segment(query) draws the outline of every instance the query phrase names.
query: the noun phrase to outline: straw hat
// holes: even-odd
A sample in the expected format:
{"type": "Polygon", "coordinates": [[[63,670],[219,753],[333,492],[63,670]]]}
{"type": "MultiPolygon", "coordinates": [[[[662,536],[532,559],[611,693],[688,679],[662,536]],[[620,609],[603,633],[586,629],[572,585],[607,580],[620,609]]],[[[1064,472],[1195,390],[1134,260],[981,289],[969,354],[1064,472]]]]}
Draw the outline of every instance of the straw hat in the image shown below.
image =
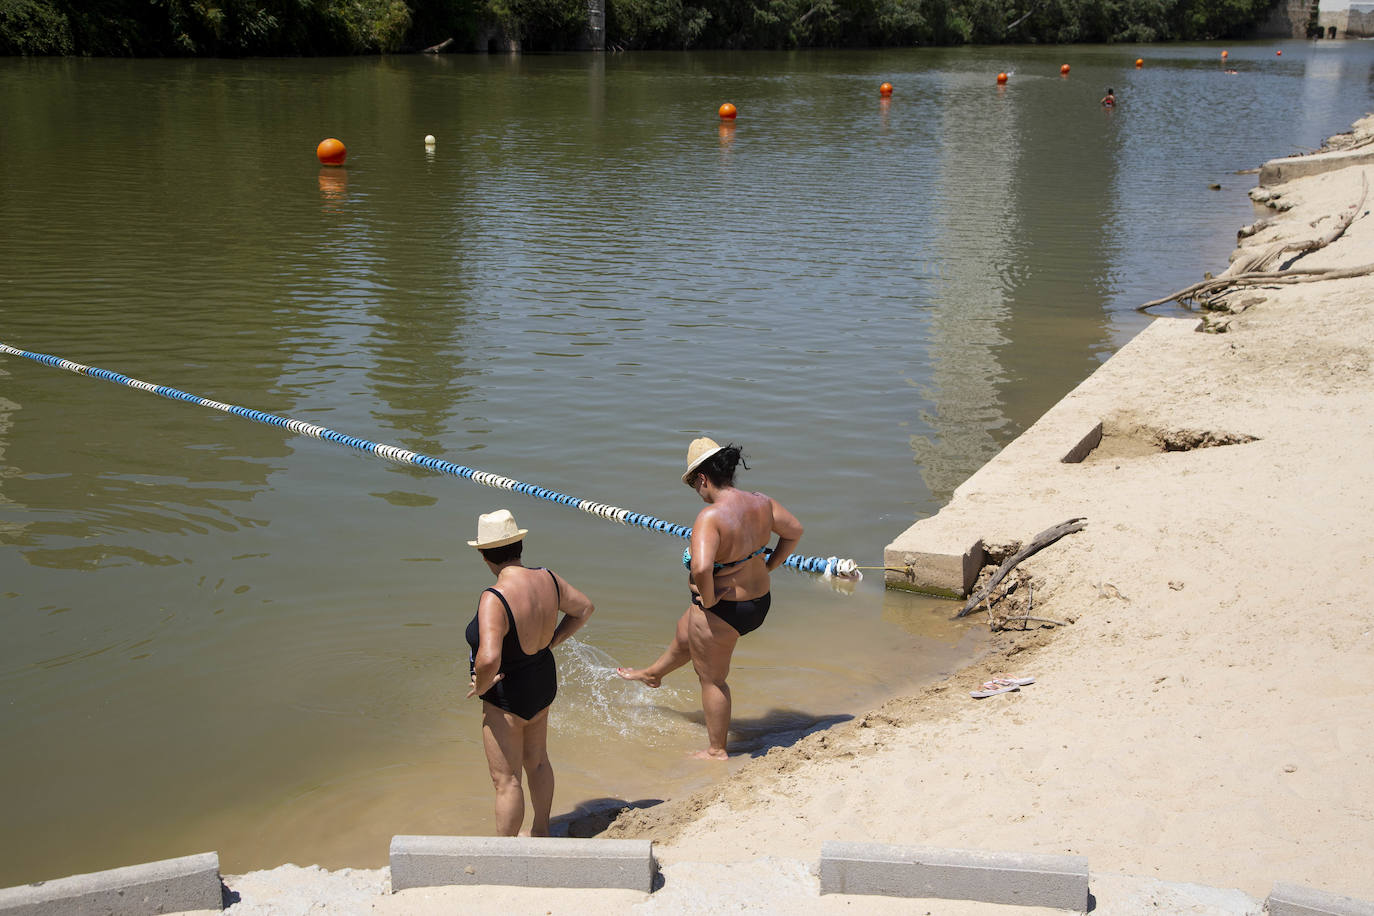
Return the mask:
{"type": "Polygon", "coordinates": [[[722,449],[720,445],[708,437],[701,437],[692,441],[688,449],[686,470],[681,477],[684,484],[690,485],[690,479],[697,467],[722,449]]]}
{"type": "Polygon", "coordinates": [[[468,545],[480,549],[499,547],[519,541],[528,533],[528,529],[518,528],[516,521],[510,511],[505,509],[499,509],[490,513],[479,515],[477,539],[468,541],[468,545]]]}

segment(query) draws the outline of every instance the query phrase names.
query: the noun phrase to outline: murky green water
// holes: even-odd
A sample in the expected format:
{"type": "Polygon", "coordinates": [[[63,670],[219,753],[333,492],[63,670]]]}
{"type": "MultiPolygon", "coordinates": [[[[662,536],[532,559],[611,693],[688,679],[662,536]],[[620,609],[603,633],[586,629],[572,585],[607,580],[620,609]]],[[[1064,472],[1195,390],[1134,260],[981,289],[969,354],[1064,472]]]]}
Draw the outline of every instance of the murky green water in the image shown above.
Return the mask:
{"type": "MultiPolygon", "coordinates": [[[[1370,109],[1373,48],[1356,43],[1229,45],[1232,75],[1219,68],[1219,46],[219,62],[0,60],[0,341],[363,436],[687,524],[700,506],[678,480],[687,441],[702,433],[743,444],[754,468],[742,481],[778,497],[807,524],[803,552],[879,565],[883,547],[1143,326],[1133,306],[1224,266],[1234,229],[1253,218],[1242,168],[1318,143],[1370,109]],[[327,135],[349,145],[346,169],[321,169],[312,150],[327,135]],[[724,100],[741,111],[733,129],[714,116],[724,100]],[[1109,84],[1122,102],[1114,112],[1096,104],[1109,84]]],[[[681,542],[531,499],[409,469],[241,419],[10,357],[0,357],[0,781],[5,787],[0,886],[216,848],[227,873],[283,862],[378,866],[392,834],[489,832],[491,803],[461,637],[487,573],[466,545],[478,513],[507,505],[531,531],[527,559],[557,568],[599,604],[585,636],[563,653],[553,746],[560,814],[597,799],[637,800],[681,792],[720,771],[682,758],[703,741],[694,681],[686,670],[653,695],[609,678],[610,667],[651,661],[685,602],[681,542]]],[[[754,754],[956,667],[979,651],[981,632],[947,622],[952,606],[883,592],[875,573],[849,594],[808,576],[779,573],[769,625],[740,644],[734,675],[738,749],[754,754]]]]}

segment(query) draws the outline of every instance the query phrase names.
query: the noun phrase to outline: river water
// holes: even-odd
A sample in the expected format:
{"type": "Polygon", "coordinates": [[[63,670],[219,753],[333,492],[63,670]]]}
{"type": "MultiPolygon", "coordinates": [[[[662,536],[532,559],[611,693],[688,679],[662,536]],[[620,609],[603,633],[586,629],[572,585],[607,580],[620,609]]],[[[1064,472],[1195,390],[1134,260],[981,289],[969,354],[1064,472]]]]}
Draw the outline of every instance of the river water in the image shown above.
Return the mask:
{"type": "MultiPolygon", "coordinates": [[[[0,60],[0,341],[688,524],[701,504],[678,481],[688,441],[701,433],[742,444],[752,464],[741,484],[774,494],[806,523],[802,552],[880,566],[882,547],[915,519],[934,513],[957,485],[1144,325],[1133,306],[1224,267],[1235,229],[1254,218],[1242,169],[1319,143],[1371,109],[1374,51],[1369,42],[1230,45],[1227,74],[1217,45],[764,53],[217,61],[0,60]],[[344,169],[321,168],[312,151],[328,135],[350,148],[344,169]],[[715,117],[726,100],[741,112],[733,127],[715,117]],[[1108,85],[1121,104],[1098,107],[1108,85]]],[[[529,530],[527,561],[556,568],[596,600],[596,617],[559,656],[562,685],[551,732],[562,830],[576,808],[681,794],[729,769],[684,759],[705,740],[690,669],[654,693],[613,679],[612,667],[652,661],[686,602],[681,540],[393,463],[220,413],[4,355],[0,360],[0,677],[0,886],[214,849],[228,874],[283,862],[380,866],[392,834],[490,832],[491,801],[461,633],[489,576],[469,547],[478,513],[508,506],[529,530]]],[[[784,570],[767,627],[741,642],[733,674],[737,751],[755,755],[959,668],[986,645],[980,624],[951,624],[952,604],[882,591],[879,571],[852,588],[784,570]]]]}

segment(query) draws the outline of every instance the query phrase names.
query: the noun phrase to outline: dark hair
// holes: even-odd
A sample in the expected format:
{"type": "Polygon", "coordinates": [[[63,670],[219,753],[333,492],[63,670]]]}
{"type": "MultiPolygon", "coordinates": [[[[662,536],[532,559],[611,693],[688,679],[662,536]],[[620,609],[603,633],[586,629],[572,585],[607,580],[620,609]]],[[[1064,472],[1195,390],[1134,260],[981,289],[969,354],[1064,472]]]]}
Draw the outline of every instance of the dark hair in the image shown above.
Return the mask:
{"type": "Polygon", "coordinates": [[[478,548],[485,560],[494,564],[499,565],[514,560],[519,560],[522,554],[523,546],[523,539],[508,544],[489,548],[478,548]]]}
{"type": "Polygon", "coordinates": [[[696,472],[703,475],[717,487],[733,486],[737,466],[749,469],[740,448],[732,444],[728,444],[696,467],[696,472]]]}

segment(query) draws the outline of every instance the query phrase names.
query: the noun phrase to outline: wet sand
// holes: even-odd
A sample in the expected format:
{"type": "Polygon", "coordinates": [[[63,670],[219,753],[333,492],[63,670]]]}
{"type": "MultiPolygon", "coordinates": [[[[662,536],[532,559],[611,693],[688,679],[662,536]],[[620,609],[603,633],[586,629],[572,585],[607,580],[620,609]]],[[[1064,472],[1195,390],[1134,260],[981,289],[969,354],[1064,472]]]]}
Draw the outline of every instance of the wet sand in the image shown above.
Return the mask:
{"type": "MultiPolygon", "coordinates": [[[[1374,652],[1374,616],[1366,592],[1374,563],[1374,276],[1356,278],[1260,288],[1232,299],[1250,302],[1220,333],[1196,333],[1197,321],[1135,340],[1073,394],[1102,408],[1106,438],[1065,489],[1055,468],[1032,488],[1014,474],[985,475],[957,492],[944,512],[985,519],[988,538],[1031,538],[1039,521],[1085,516],[1089,525],[1021,564],[1036,584],[1035,613],[1068,625],[997,634],[989,657],[943,682],[744,764],[720,783],[689,797],[620,816],[606,836],[653,838],[668,881],[659,893],[474,888],[418,889],[384,897],[385,870],[363,873],[370,888],[327,907],[332,912],[432,913],[530,908],[556,913],[663,909],[691,902],[694,912],[765,910],[910,912],[910,901],[816,896],[815,864],[827,839],[1087,856],[1099,902],[1117,876],[1130,876],[1141,913],[1161,904],[1139,888],[1154,880],[1239,889],[1242,897],[1262,899],[1277,880],[1374,900],[1374,874],[1362,866],[1374,841],[1374,707],[1367,702],[1374,652]],[[1155,430],[1210,432],[1254,440],[1179,451],[1140,446],[1155,430]],[[997,674],[1035,676],[1034,685],[977,701],[968,692],[997,674]]],[[[1279,185],[1287,212],[1256,211],[1275,222],[1243,245],[1318,237],[1360,196],[1363,167],[1352,167],[1279,185]]],[[[300,900],[329,903],[328,874],[288,867],[226,880],[244,899],[231,912],[289,912],[263,887],[285,883],[300,900]]],[[[1374,260],[1374,226],[1366,204],[1343,238],[1299,261],[1300,267],[1352,267],[1374,260]]],[[[1039,911],[940,903],[941,913],[1039,911]]],[[[1364,119],[1356,134],[1374,137],[1374,119],[1364,119]]],[[[1099,912],[1135,912],[1123,904],[1099,912]]]]}

